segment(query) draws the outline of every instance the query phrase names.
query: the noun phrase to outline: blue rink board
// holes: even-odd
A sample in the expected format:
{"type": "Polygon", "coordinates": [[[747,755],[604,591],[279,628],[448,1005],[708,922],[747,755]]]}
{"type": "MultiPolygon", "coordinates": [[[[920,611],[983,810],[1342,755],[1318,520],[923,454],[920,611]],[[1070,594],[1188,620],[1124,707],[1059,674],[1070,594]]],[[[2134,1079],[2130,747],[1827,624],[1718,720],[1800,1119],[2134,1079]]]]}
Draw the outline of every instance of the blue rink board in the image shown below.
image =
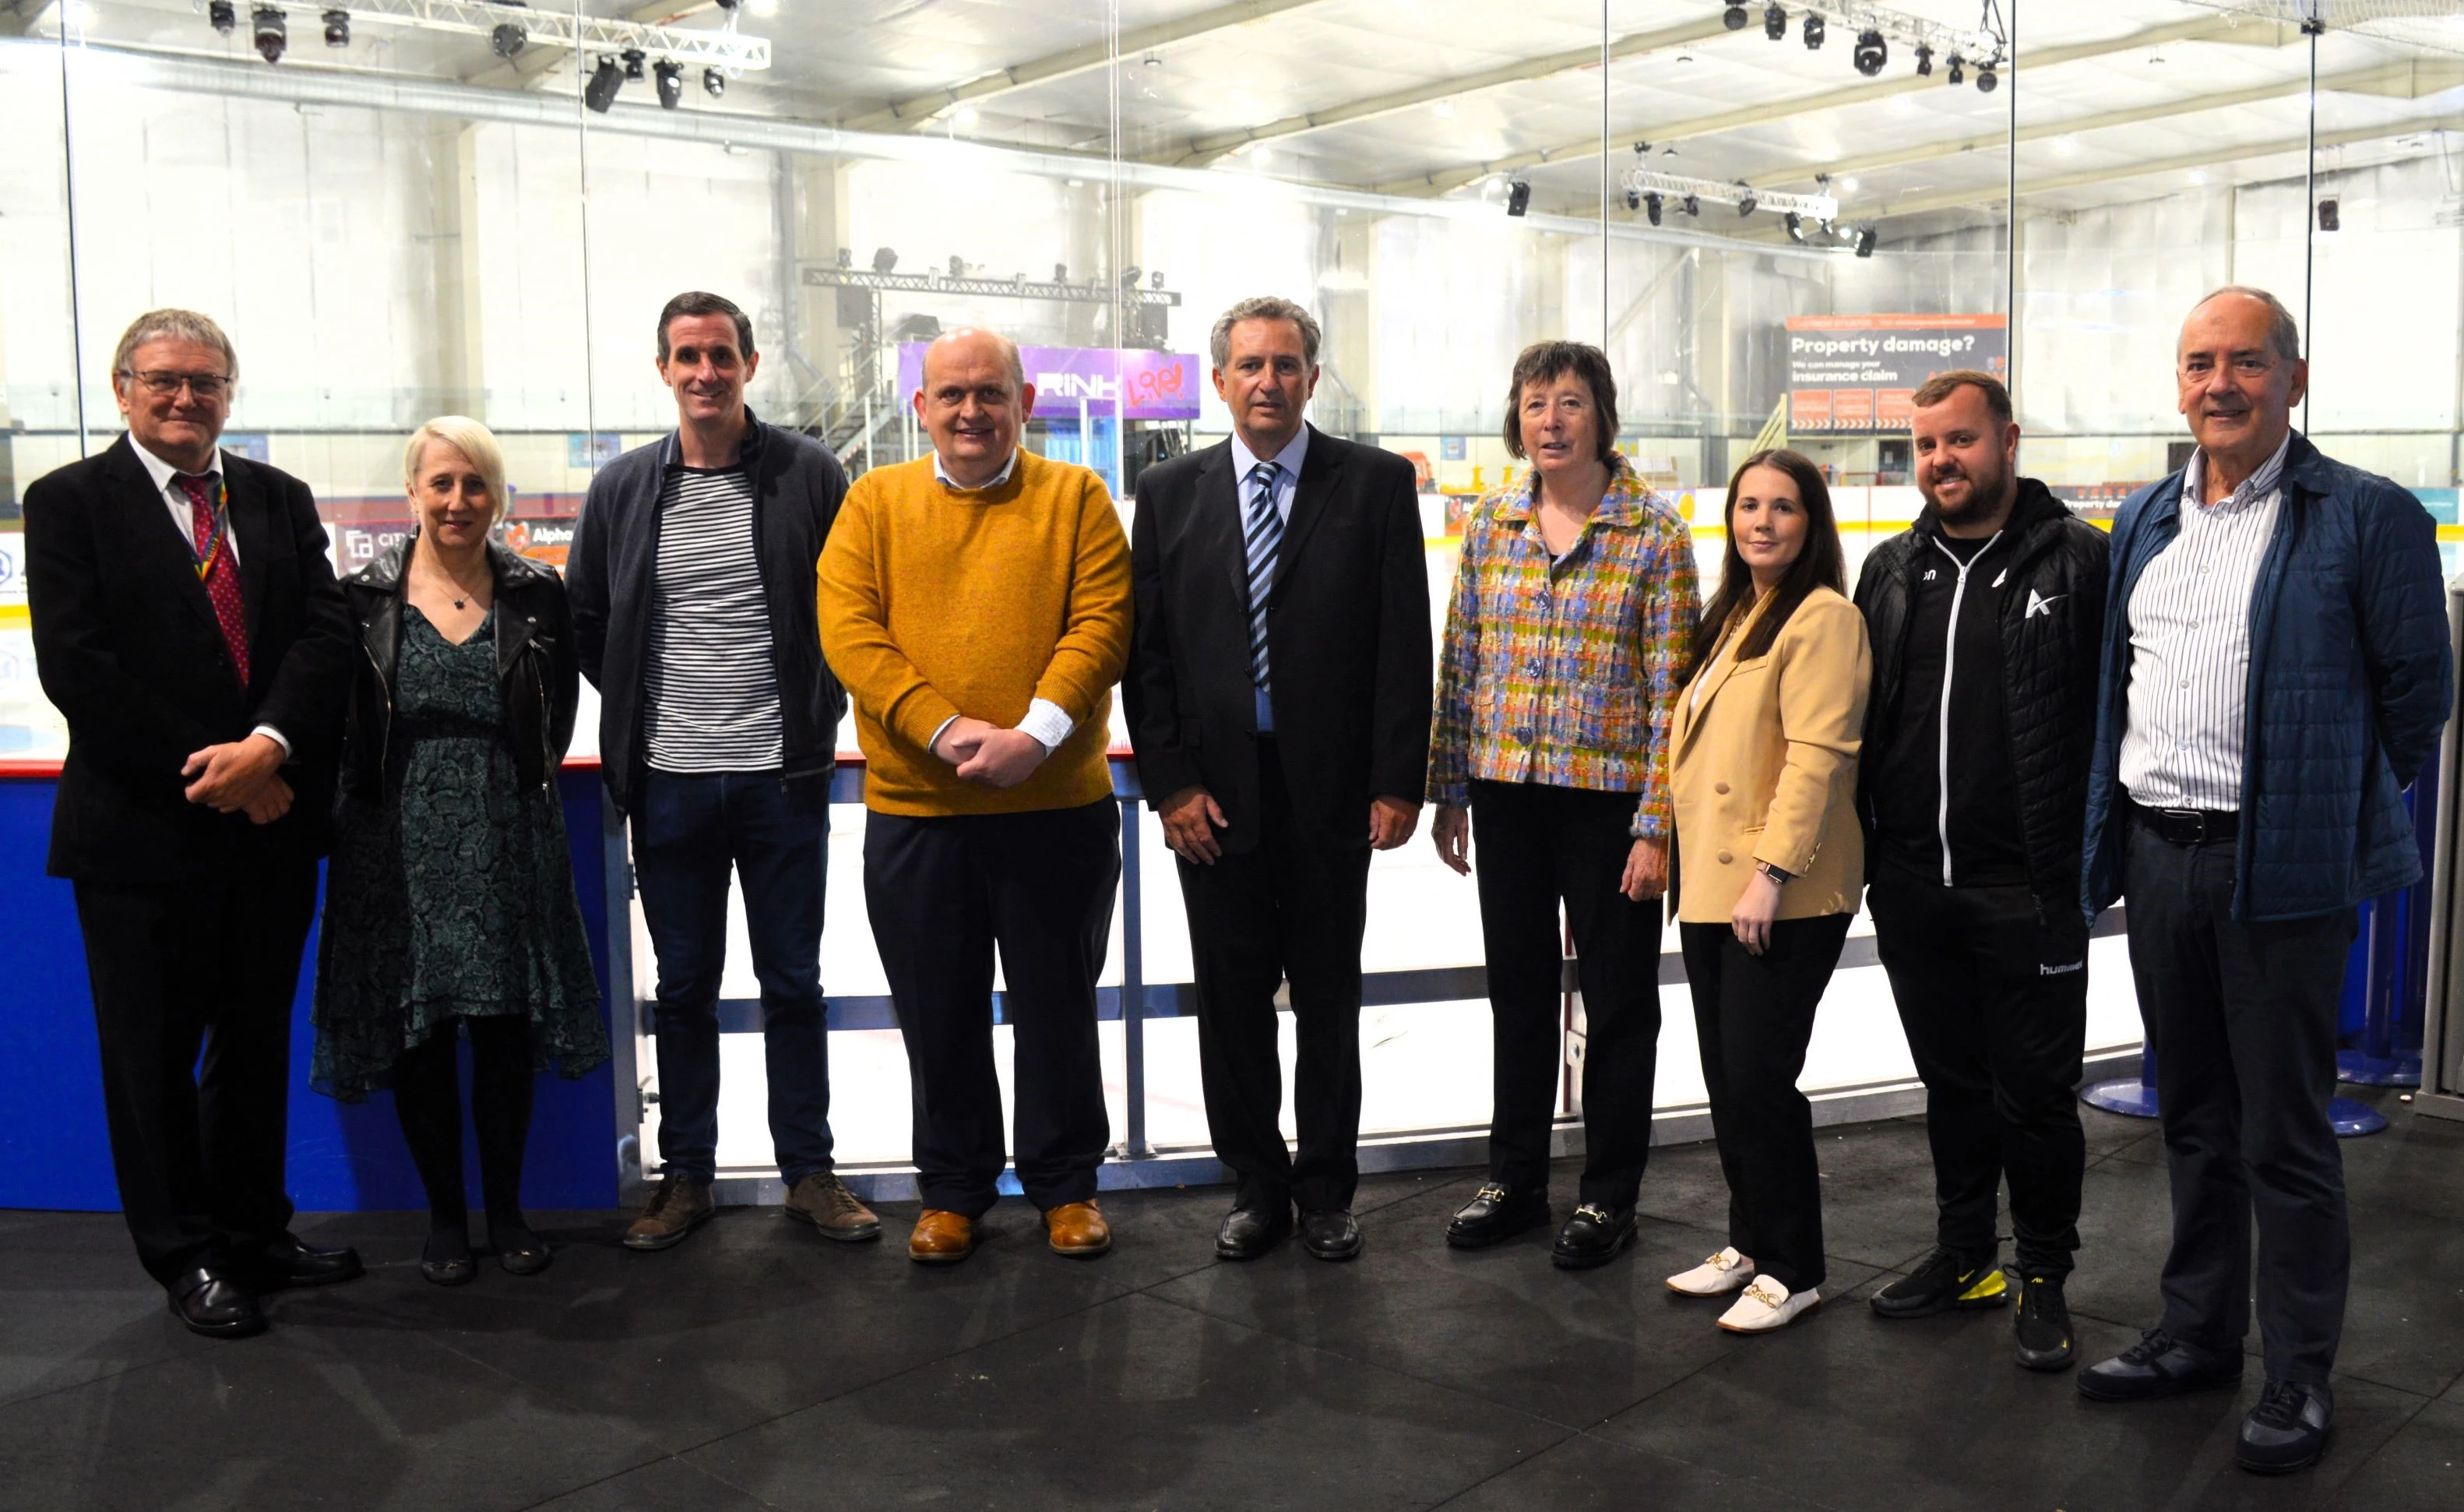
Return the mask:
{"type": "MultiPolygon", "coordinates": [[[[0,1208],[116,1211],[119,1205],[100,1095],[97,1040],[71,885],[43,874],[55,783],[48,779],[0,779],[0,970],[5,970],[5,996],[0,996],[0,1208]]],[[[310,1212],[425,1210],[426,1203],[385,1092],[356,1105],[341,1104],[309,1090],[311,974],[305,967],[294,1007],[287,1180],[297,1206],[310,1212]]],[[[617,1170],[611,1070],[605,1064],[577,1081],[547,1075],[539,1083],[523,1187],[524,1202],[538,1209],[605,1209],[617,1205],[617,1170]]],[[[598,773],[575,769],[561,778],[561,793],[581,904],[604,996],[608,936],[598,773]]],[[[465,1147],[472,1206],[478,1206],[476,1153],[465,1147]]],[[[318,946],[312,931],[303,961],[314,963],[318,946]]]]}

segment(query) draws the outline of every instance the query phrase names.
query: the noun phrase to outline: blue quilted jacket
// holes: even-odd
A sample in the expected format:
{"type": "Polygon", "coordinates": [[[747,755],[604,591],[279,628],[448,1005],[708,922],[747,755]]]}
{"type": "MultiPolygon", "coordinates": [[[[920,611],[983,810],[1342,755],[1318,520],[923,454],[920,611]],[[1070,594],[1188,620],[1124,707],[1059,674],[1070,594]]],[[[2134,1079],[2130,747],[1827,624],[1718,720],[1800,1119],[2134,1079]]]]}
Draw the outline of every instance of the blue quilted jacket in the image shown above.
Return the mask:
{"type": "MultiPolygon", "coordinates": [[[[2412,495],[2385,478],[2329,459],[2297,432],[2286,456],[2282,506],[2254,590],[2234,917],[2246,923],[2329,913],[2409,884],[2423,875],[2423,861],[2400,795],[2431,754],[2453,703],[2453,669],[2434,523],[2412,495]]],[[[2139,574],[2177,535],[2183,477],[2179,472],[2126,500],[2114,523],[2096,741],[2088,783],[2082,905],[2089,919],[2121,896],[2125,807],[2117,777],[2131,656],[2126,611],[2139,574]]]]}

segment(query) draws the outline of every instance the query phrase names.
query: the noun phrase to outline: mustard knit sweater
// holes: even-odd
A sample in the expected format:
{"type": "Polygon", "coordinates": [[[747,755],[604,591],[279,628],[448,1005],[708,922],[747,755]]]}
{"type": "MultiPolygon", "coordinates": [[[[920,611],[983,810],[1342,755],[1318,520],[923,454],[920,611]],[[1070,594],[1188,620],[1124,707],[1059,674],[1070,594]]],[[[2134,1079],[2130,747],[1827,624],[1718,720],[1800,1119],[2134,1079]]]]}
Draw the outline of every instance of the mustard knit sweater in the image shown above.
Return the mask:
{"type": "Polygon", "coordinates": [[[988,814],[1078,807],[1105,798],[1112,790],[1106,759],[1111,686],[1123,676],[1131,641],[1132,589],[1129,548],[1114,506],[1099,477],[1084,467],[1041,458],[1023,450],[1007,482],[982,490],[952,490],[935,478],[932,457],[869,471],[848,491],[820,559],[817,603],[824,656],[852,698],[860,747],[868,762],[867,809],[901,815],[988,814]],[[936,729],[957,714],[1014,727],[1037,697],[1056,704],[1075,721],[1075,730],[1023,784],[1004,790],[964,781],[928,746],[936,729]]]}

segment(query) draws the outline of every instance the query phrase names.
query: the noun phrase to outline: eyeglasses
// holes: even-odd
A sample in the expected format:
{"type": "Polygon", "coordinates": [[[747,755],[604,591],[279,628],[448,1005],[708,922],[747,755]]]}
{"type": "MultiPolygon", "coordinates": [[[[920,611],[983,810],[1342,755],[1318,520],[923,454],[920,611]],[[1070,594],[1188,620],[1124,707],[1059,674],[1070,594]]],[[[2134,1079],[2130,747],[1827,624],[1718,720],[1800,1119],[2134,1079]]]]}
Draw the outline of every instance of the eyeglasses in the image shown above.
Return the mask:
{"type": "Polygon", "coordinates": [[[183,373],[158,370],[137,371],[123,369],[120,374],[140,384],[151,394],[162,397],[174,396],[185,387],[198,399],[209,401],[219,399],[230,391],[232,381],[228,375],[206,373],[183,373]]]}

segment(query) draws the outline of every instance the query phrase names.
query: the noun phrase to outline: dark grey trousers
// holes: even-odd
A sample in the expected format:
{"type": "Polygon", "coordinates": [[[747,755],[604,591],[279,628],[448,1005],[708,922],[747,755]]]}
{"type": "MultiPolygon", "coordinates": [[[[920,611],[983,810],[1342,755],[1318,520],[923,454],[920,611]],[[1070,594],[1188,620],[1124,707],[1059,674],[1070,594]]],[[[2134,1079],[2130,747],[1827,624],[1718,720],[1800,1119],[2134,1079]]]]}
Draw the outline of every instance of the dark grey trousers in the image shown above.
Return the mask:
{"type": "Polygon", "coordinates": [[[2165,1330],[2181,1340],[2227,1358],[2239,1352],[2252,1317],[2252,1218],[2257,1226],[2256,1301],[2266,1375],[2272,1379],[2324,1385],[2334,1361],[2346,1301],[2350,1242],[2342,1158],[2325,1111],[2335,1084],[2337,1018],[2346,957],[2358,925],[2353,909],[2289,922],[2239,924],[2230,915],[2237,846],[2232,840],[2187,847],[2167,842],[2133,820],[2124,872],[2129,949],[2140,1006],[2153,1051],[2172,1197],[2173,1238],[2162,1278],[2165,1330]]]}

